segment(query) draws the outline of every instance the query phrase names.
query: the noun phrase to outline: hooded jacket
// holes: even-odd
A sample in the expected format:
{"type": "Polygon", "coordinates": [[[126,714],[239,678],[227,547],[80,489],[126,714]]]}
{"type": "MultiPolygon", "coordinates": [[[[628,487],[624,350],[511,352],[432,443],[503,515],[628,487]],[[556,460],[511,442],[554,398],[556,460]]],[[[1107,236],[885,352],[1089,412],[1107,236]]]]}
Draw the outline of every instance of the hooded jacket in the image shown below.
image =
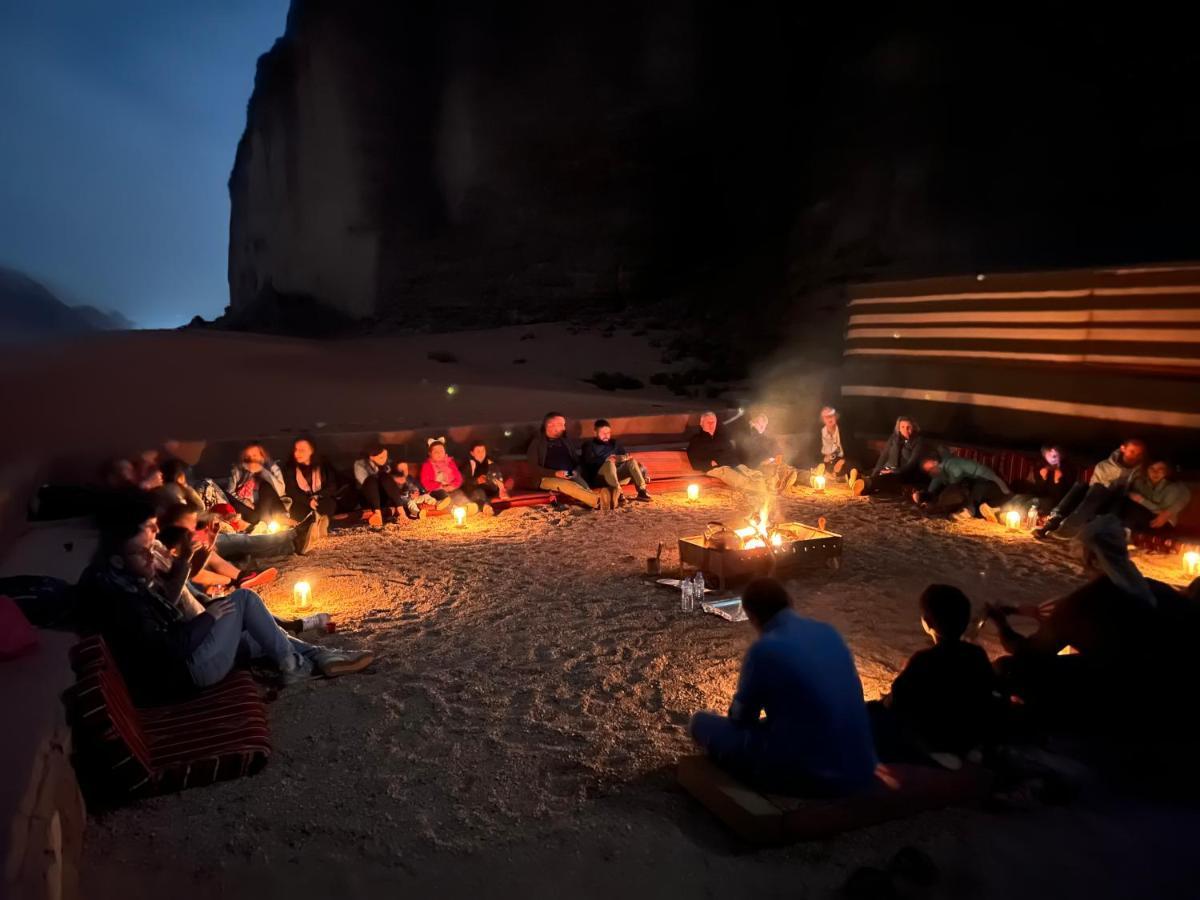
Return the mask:
{"type": "Polygon", "coordinates": [[[999,486],[1006,494],[1011,492],[1007,484],[993,471],[985,465],[977,461],[955,456],[950,456],[941,460],[938,473],[933,476],[928,489],[931,494],[935,493],[945,486],[957,484],[966,479],[991,481],[999,486]]]}
{"type": "Polygon", "coordinates": [[[1107,458],[1097,463],[1089,481],[1090,486],[1102,486],[1121,493],[1128,493],[1131,481],[1143,472],[1141,466],[1128,467],[1122,464],[1121,452],[1118,448],[1107,458]]]}

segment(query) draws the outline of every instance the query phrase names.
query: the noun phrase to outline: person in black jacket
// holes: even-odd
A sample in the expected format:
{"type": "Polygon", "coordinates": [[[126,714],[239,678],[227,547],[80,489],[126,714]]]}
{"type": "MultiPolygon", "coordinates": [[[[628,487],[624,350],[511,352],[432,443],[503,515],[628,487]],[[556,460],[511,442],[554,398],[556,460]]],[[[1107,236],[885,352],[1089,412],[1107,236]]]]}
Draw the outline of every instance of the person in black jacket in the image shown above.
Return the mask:
{"type": "Polygon", "coordinates": [[[797,470],[785,462],[782,442],[773,435],[768,433],[769,419],[765,412],[757,410],[750,412],[746,426],[736,440],[741,462],[747,466],[762,473],[773,491],[782,494],[795,484],[798,476],[797,470]]]}
{"type": "Polygon", "coordinates": [[[644,467],[629,455],[619,441],[613,438],[611,425],[606,419],[597,419],[594,423],[595,437],[584,443],[581,452],[581,469],[583,475],[591,487],[607,487],[616,492],[622,503],[625,498],[620,493],[622,483],[632,481],[637,491],[636,500],[649,503],[652,499],[646,489],[647,479],[644,467]]]}
{"type": "Polygon", "coordinates": [[[509,498],[503,476],[494,460],[490,457],[486,444],[482,441],[477,441],[469,446],[468,455],[459,466],[463,479],[463,484],[467,486],[476,486],[483,491],[489,501],[509,498]]]}
{"type": "Polygon", "coordinates": [[[174,550],[173,561],[165,573],[156,563],[154,547],[158,527],[152,504],[143,498],[131,497],[105,513],[99,554],[81,578],[79,589],[94,624],[107,642],[135,697],[142,701],[171,699],[196,688],[218,684],[232,669],[239,658],[266,658],[276,665],[285,684],[315,671],[328,676],[339,675],[368,666],[373,656],[319,648],[289,637],[279,628],[257,593],[243,589],[203,607],[185,586],[191,566],[191,540],[174,550]]]}
{"type": "Polygon", "coordinates": [[[282,468],[287,495],[291,500],[291,517],[298,521],[295,540],[297,553],[304,555],[327,535],[330,522],[338,507],[338,496],[343,487],[334,469],[317,453],[311,440],[302,436],[294,441],[291,456],[282,468]]]}
{"type": "Polygon", "coordinates": [[[920,434],[919,425],[910,416],[900,416],[870,475],[865,481],[864,493],[897,493],[917,487],[923,488],[929,480],[921,468],[922,460],[931,455],[930,449],[920,434]]]}
{"type": "Polygon", "coordinates": [[[762,473],[745,465],[732,443],[719,428],[716,413],[710,410],[701,414],[699,421],[699,431],[691,437],[687,446],[687,455],[693,469],[721,481],[729,487],[758,501],[765,500],[767,493],[767,482],[762,473]]]}
{"type": "Polygon", "coordinates": [[[889,695],[869,705],[879,758],[889,762],[923,761],[935,754],[952,754],[960,757],[994,737],[1001,707],[995,675],[985,650],[962,639],[971,619],[971,602],[959,588],[935,583],[926,588],[919,600],[922,627],[933,641],[933,647],[914,653],[893,683],[889,695]]]}

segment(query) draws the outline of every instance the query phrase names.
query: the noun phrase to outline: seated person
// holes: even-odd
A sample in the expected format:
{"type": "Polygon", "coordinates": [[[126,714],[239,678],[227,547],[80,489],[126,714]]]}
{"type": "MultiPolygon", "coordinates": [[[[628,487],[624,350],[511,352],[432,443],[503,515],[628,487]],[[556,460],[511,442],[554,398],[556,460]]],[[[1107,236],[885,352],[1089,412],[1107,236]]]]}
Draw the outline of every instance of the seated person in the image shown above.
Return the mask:
{"type": "Polygon", "coordinates": [[[465,483],[478,486],[483,492],[489,501],[509,499],[503,476],[494,460],[490,458],[486,444],[480,440],[470,445],[468,455],[459,467],[465,483]]]}
{"type": "Polygon", "coordinates": [[[477,485],[464,485],[462,475],[454,459],[448,455],[443,438],[430,438],[428,442],[428,457],[421,467],[420,483],[425,492],[440,505],[463,506],[470,516],[482,511],[486,515],[494,514],[485,492],[477,485]]]}
{"type": "Polygon", "coordinates": [[[998,522],[998,507],[1012,496],[1007,484],[987,466],[977,461],[955,456],[926,458],[921,463],[921,469],[931,480],[926,490],[912,492],[913,501],[924,507],[932,504],[945,512],[958,508],[966,517],[984,518],[994,523],[998,522]],[[960,488],[952,498],[942,492],[953,485],[960,488]]]}
{"type": "Polygon", "coordinates": [[[692,468],[722,482],[732,489],[747,495],[756,502],[766,499],[767,483],[763,473],[743,464],[731,441],[718,426],[717,414],[710,410],[701,414],[699,421],[699,431],[690,438],[687,448],[687,455],[692,468]]]}
{"type": "Polygon", "coordinates": [[[866,485],[865,480],[858,478],[857,464],[849,459],[840,427],[840,414],[834,407],[826,406],[820,412],[822,426],[819,433],[821,460],[814,468],[817,474],[831,473],[838,477],[845,475],[853,493],[857,495],[862,493],[866,485]]]}
{"type": "Polygon", "coordinates": [[[183,461],[176,459],[169,459],[162,464],[161,473],[164,484],[157,492],[164,505],[169,501],[176,503],[185,503],[196,506],[203,506],[203,501],[199,493],[190,486],[188,478],[188,466],[183,461]]]}
{"type": "Polygon", "coordinates": [[[839,795],[853,792],[871,783],[877,762],[861,685],[852,654],[836,630],[828,624],[801,617],[790,608],[790,597],[781,583],[768,577],[752,580],[743,593],[743,607],[758,636],[743,660],[738,686],[727,717],[710,712],[699,712],[691,719],[690,734],[718,765],[760,790],[815,795],[839,795]]]}
{"type": "Polygon", "coordinates": [[[906,488],[923,487],[928,481],[921,467],[922,460],[932,455],[932,448],[928,447],[920,432],[919,424],[910,417],[902,416],[897,418],[894,429],[879,456],[870,474],[865,480],[863,493],[900,493],[906,488]]]}
{"type": "Polygon", "coordinates": [[[559,413],[551,412],[545,415],[539,434],[532,439],[527,451],[527,458],[532,474],[532,487],[562,494],[589,508],[598,509],[600,502],[599,495],[590,487],[580,471],[581,459],[579,450],[566,434],[566,418],[559,413]]]}
{"type": "Polygon", "coordinates": [[[276,666],[285,684],[314,672],[331,677],[365,668],[373,658],[370,653],[352,653],[316,647],[289,637],[278,626],[257,594],[243,589],[205,606],[182,594],[191,563],[189,551],[178,548],[169,573],[159,572],[152,548],[158,528],[151,503],[131,497],[126,503],[108,510],[102,523],[100,548],[96,558],[82,576],[80,586],[96,625],[111,649],[134,696],[140,702],[172,700],[197,688],[212,686],[224,679],[240,659],[265,659],[276,666]]]}
{"type": "MultiPolygon", "coordinates": [[[[355,461],[353,469],[354,476],[359,488],[363,508],[368,511],[368,522],[372,528],[382,528],[385,520],[398,518],[402,509],[410,519],[422,518],[423,512],[419,506],[427,499],[416,480],[410,477],[405,463],[391,464],[387,447],[377,443],[368,447],[363,457],[355,461]]],[[[450,504],[446,501],[437,505],[443,509],[450,504]]]]}
{"type": "Polygon", "coordinates": [[[1051,509],[1062,501],[1072,486],[1077,483],[1077,471],[1066,461],[1064,452],[1060,447],[1052,445],[1041,448],[1041,460],[1035,467],[1028,481],[1020,486],[1020,493],[1039,499],[1039,507],[1046,509],[1051,509]]]}
{"type": "Polygon", "coordinates": [[[919,600],[922,627],[932,640],[934,645],[913,655],[893,683],[890,692],[880,700],[869,704],[878,753],[887,762],[921,762],[938,753],[938,762],[947,762],[939,754],[952,754],[959,759],[994,736],[1000,701],[995,694],[996,680],[989,658],[981,647],[962,639],[971,619],[971,603],[959,588],[935,583],[926,588],[919,600]]]}
{"type": "Polygon", "coordinates": [[[778,493],[783,493],[795,484],[798,474],[795,468],[785,463],[781,445],[774,435],[767,434],[769,419],[765,412],[756,410],[751,412],[746,426],[737,440],[737,448],[742,463],[763,473],[772,490],[778,493]]]}
{"type": "Polygon", "coordinates": [[[286,490],[293,518],[299,521],[295,536],[296,553],[303,555],[310,551],[317,543],[327,536],[331,520],[338,508],[338,497],[342,488],[337,473],[316,451],[311,439],[301,437],[294,441],[291,455],[283,469],[286,490]]]}
{"type": "Polygon", "coordinates": [[[1033,532],[1041,540],[1052,534],[1064,539],[1074,538],[1083,526],[1098,516],[1118,509],[1128,491],[1133,478],[1140,474],[1146,451],[1145,442],[1135,437],[1127,440],[1106,459],[1097,463],[1087,486],[1076,483],[1072,484],[1063,499],[1054,507],[1045,523],[1033,532]]]}
{"type": "Polygon", "coordinates": [[[621,492],[621,484],[632,481],[637,491],[636,500],[650,502],[651,498],[646,489],[647,479],[645,468],[628,454],[620,442],[613,438],[611,425],[606,419],[597,419],[594,423],[594,438],[584,443],[581,452],[581,472],[590,487],[609,487],[623,502],[624,496],[621,492]]]}
{"type": "Polygon", "coordinates": [[[1173,479],[1173,466],[1165,460],[1158,460],[1148,466],[1144,474],[1135,475],[1131,483],[1131,489],[1121,508],[1121,517],[1129,529],[1141,531],[1175,529],[1180,513],[1189,505],[1191,494],[1187,485],[1173,479]]]}
{"type": "Polygon", "coordinates": [[[996,624],[1003,647],[1011,655],[997,661],[997,670],[1005,684],[1005,693],[1021,697],[1029,710],[1051,722],[1060,719],[1101,721],[1109,716],[1118,702],[1128,710],[1166,687],[1157,673],[1173,654],[1165,653],[1164,635],[1187,631],[1175,625],[1165,628],[1166,616],[1175,616],[1189,606],[1170,585],[1143,577],[1129,557],[1124,528],[1114,515],[1106,515],[1093,519],[1079,533],[1085,568],[1094,574],[1091,581],[1067,595],[1036,607],[990,606],[986,613],[996,624]],[[1018,613],[1037,619],[1037,631],[1027,635],[1013,629],[1007,618],[1018,613]],[[1077,652],[1071,655],[1058,655],[1069,646],[1077,652]]]}
{"type": "Polygon", "coordinates": [[[288,504],[285,483],[281,469],[270,457],[262,444],[251,444],[244,448],[239,462],[233,467],[226,491],[227,498],[243,520],[251,525],[288,519],[288,504]]]}
{"type": "Polygon", "coordinates": [[[260,571],[243,571],[223,558],[216,549],[217,531],[214,520],[201,526],[200,519],[202,508],[188,504],[175,504],[159,510],[157,518],[160,529],[179,527],[185,529],[192,537],[193,548],[192,567],[189,579],[202,590],[215,596],[221,593],[223,588],[255,588],[274,582],[279,574],[276,568],[270,568],[260,571]]]}

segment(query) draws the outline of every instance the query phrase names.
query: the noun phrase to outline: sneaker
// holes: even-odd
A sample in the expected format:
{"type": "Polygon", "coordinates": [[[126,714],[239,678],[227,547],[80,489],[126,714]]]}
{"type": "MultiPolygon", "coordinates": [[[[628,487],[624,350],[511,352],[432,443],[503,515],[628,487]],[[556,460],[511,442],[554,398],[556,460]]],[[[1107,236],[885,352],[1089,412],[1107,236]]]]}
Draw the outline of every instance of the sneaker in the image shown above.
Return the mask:
{"type": "Polygon", "coordinates": [[[637,493],[634,499],[641,502],[652,502],[652,497],[644,488],[637,491],[637,493]]]}
{"type": "Polygon", "coordinates": [[[371,512],[367,520],[370,527],[374,529],[383,529],[383,520],[382,511],[376,510],[371,512]]]}
{"type": "Polygon", "coordinates": [[[1062,518],[1052,515],[1039,527],[1034,529],[1032,533],[1034,537],[1040,540],[1045,540],[1049,538],[1052,533],[1058,530],[1062,522],[1062,518]]]}
{"type": "Polygon", "coordinates": [[[851,492],[853,496],[860,496],[864,493],[866,486],[866,482],[864,479],[858,478],[851,485],[851,492]]]}
{"type": "Polygon", "coordinates": [[[974,520],[975,517],[969,508],[963,508],[952,514],[952,518],[959,521],[969,521],[974,520]]]}
{"type": "Polygon", "coordinates": [[[847,480],[848,485],[853,489],[853,487],[859,479],[858,478],[858,472],[857,468],[851,468],[847,480]]]}
{"type": "Polygon", "coordinates": [[[248,589],[252,589],[272,583],[278,578],[278,570],[272,567],[258,572],[243,573],[238,580],[238,587],[248,589]]]}
{"type": "Polygon", "coordinates": [[[963,764],[962,760],[958,755],[946,752],[933,752],[929,754],[929,758],[943,768],[950,771],[957,771],[961,769],[963,764]]]}
{"type": "Polygon", "coordinates": [[[980,516],[992,524],[1000,524],[999,514],[999,510],[986,503],[980,503],[979,508],[980,516]]]}
{"type": "Polygon", "coordinates": [[[443,511],[451,507],[453,500],[449,495],[436,502],[436,509],[439,511],[443,511]]]}
{"type": "Polygon", "coordinates": [[[320,650],[313,656],[313,663],[316,673],[328,678],[332,678],[361,671],[369,666],[374,660],[374,654],[369,651],[354,651],[329,648],[320,650]]]}
{"type": "Polygon", "coordinates": [[[414,501],[410,501],[405,507],[405,513],[407,517],[412,520],[418,520],[425,517],[425,511],[414,501]]]}

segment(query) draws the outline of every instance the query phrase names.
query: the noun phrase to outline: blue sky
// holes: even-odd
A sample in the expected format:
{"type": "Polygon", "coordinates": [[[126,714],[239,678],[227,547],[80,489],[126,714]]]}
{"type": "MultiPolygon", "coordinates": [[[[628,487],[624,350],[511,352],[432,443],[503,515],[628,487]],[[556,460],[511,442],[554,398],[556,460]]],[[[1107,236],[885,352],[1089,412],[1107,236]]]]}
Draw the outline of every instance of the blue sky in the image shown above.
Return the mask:
{"type": "Polygon", "coordinates": [[[145,328],[185,324],[195,313],[209,318],[220,313],[228,301],[226,273],[229,204],[226,183],[243,126],[257,59],[284,30],[288,0],[0,0],[0,262],[39,279],[70,304],[85,303],[119,310],[145,328]]]}

